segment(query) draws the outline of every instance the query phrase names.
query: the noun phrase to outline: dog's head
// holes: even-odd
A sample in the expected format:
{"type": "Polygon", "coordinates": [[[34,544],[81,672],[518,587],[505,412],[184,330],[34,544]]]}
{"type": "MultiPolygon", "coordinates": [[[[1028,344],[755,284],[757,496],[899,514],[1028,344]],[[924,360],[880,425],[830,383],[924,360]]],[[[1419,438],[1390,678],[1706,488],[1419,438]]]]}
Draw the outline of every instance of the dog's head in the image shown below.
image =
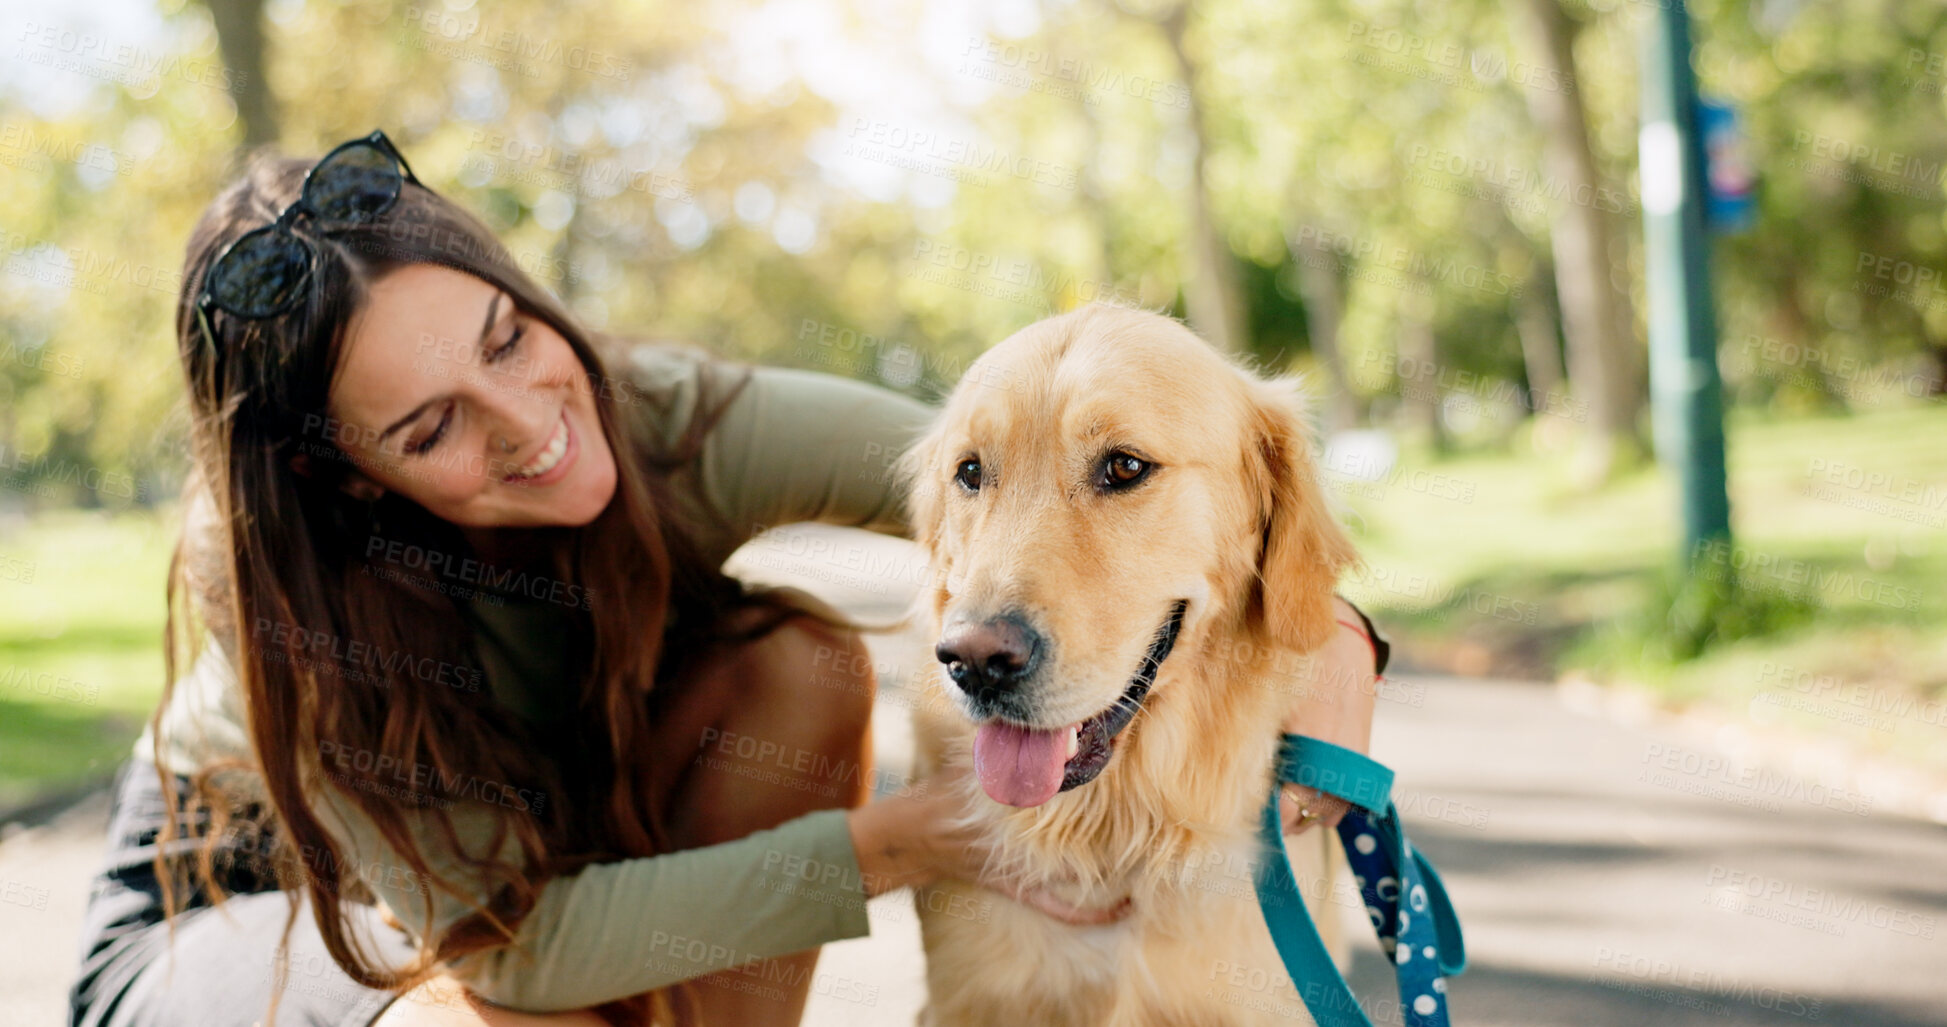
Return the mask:
{"type": "Polygon", "coordinates": [[[1141,712],[1170,656],[1193,661],[1213,636],[1277,650],[1311,650],[1334,628],[1330,600],[1339,571],[1356,557],[1318,490],[1296,380],[1262,380],[1230,362],[1175,320],[1147,312],[1097,304],[1029,326],[994,347],[972,365],[930,429],[899,462],[915,538],[930,555],[932,576],[925,599],[940,626],[936,649],[961,708],[979,725],[973,748],[978,776],[991,798],[1031,807],[1094,779],[1109,764],[1118,734],[1141,712]]]}

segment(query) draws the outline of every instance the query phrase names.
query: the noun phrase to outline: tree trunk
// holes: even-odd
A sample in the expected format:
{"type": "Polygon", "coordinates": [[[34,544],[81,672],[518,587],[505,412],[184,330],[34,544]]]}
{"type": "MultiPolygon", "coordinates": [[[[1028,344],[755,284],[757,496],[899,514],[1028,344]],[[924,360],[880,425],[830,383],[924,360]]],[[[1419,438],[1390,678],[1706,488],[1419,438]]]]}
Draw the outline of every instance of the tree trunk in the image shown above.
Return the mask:
{"type": "Polygon", "coordinates": [[[1338,274],[1336,256],[1316,242],[1301,246],[1288,238],[1287,244],[1293,259],[1305,310],[1308,336],[1313,353],[1325,371],[1332,388],[1327,407],[1328,428],[1334,432],[1355,428],[1365,415],[1358,396],[1352,389],[1339,346],[1339,328],[1343,313],[1343,286],[1338,274]]]}
{"type": "Polygon", "coordinates": [[[1561,401],[1564,373],[1557,327],[1558,323],[1548,284],[1549,270],[1545,267],[1539,268],[1520,299],[1516,317],[1516,327],[1522,349],[1528,387],[1527,408],[1531,415],[1546,414],[1561,401]]]}
{"type": "Polygon", "coordinates": [[[266,52],[262,13],[264,0],[205,0],[212,14],[221,54],[231,79],[229,91],[244,127],[243,150],[276,142],[279,138],[277,107],[264,73],[266,52]]]}
{"type": "Polygon", "coordinates": [[[1441,395],[1437,337],[1433,327],[1433,298],[1428,294],[1410,287],[1400,291],[1397,309],[1399,321],[1397,342],[1398,366],[1409,370],[1401,377],[1402,409],[1408,428],[1426,441],[1436,453],[1444,453],[1450,448],[1440,420],[1441,395]]]}
{"type": "Polygon", "coordinates": [[[1190,265],[1184,286],[1186,311],[1190,324],[1220,350],[1235,353],[1247,349],[1248,320],[1231,253],[1216,227],[1209,211],[1205,163],[1209,148],[1194,63],[1184,47],[1184,33],[1190,6],[1185,0],[1161,24],[1177,61],[1188,96],[1187,116],[1197,144],[1190,195],[1190,224],[1186,250],[1190,265]]]}
{"type": "Polygon", "coordinates": [[[1531,60],[1542,73],[1524,89],[1531,113],[1544,135],[1544,151],[1551,192],[1559,193],[1551,230],[1558,294],[1567,346],[1567,375],[1578,400],[1588,406],[1589,422],[1579,469],[1586,482],[1605,481],[1622,463],[1642,450],[1635,419],[1644,398],[1643,359],[1637,348],[1627,298],[1611,281],[1613,227],[1598,201],[1605,193],[1595,163],[1579,92],[1572,49],[1576,28],[1556,0],[1524,0],[1521,22],[1531,60]],[[1550,81],[1564,84],[1560,91],[1541,87],[1550,81]]]}

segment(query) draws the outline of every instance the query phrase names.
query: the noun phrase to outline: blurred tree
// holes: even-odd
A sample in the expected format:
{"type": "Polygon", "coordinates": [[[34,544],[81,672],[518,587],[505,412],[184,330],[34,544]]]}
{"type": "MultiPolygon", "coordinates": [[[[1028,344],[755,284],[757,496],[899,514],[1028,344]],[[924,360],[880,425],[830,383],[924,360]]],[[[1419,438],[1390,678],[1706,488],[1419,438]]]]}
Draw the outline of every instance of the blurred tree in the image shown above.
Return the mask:
{"type": "MultiPolygon", "coordinates": [[[[1331,425],[1410,419],[1462,446],[1508,439],[1525,406],[1559,382],[1565,278],[1563,221],[1590,215],[1573,203],[1539,109],[1564,98],[1535,81],[1528,8],[1471,0],[1319,0],[1295,14],[1274,0],[959,6],[892,0],[863,15],[842,2],[511,0],[461,9],[386,0],[161,0],[151,24],[110,26],[106,43],[142,54],[144,71],[78,61],[30,35],[0,80],[0,431],[15,501],[128,503],[102,475],[128,475],[158,496],[181,467],[180,379],[170,325],[185,238],[243,143],[269,138],[302,155],[385,126],[426,181],[484,216],[522,262],[596,327],[692,340],[747,359],[851,373],[929,397],[948,387],[980,350],[1036,318],[1100,297],[1189,313],[1207,332],[1202,263],[1231,268],[1240,358],[1318,374],[1331,425]],[[256,45],[232,44],[236,19],[262,30],[256,45]]],[[[1763,181],[1754,227],[1717,243],[1723,366],[1738,401],[1786,409],[1923,401],[1940,390],[1947,327],[1947,212],[1943,212],[1947,11],[1928,0],[1847,0],[1829,5],[1709,4],[1696,9],[1700,81],[1743,111],[1763,181]]],[[[1587,145],[1574,173],[1603,188],[1608,242],[1573,246],[1618,289],[1616,338],[1640,346],[1641,246],[1634,189],[1639,3],[1555,0],[1574,33],[1567,63],[1587,145]]]]}
{"type": "Polygon", "coordinates": [[[1579,28],[1557,0],[1524,0],[1519,13],[1523,39],[1542,86],[1523,91],[1537,126],[1543,134],[1548,173],[1552,180],[1552,244],[1557,288],[1568,347],[1568,380],[1575,395],[1589,406],[1590,424],[1582,441],[1581,476],[1585,482],[1605,482],[1618,468],[1631,464],[1643,448],[1635,425],[1644,400],[1644,362],[1626,300],[1612,277],[1613,225],[1599,198],[1613,193],[1596,167],[1579,88],[1573,45],[1579,28]]]}
{"type": "Polygon", "coordinates": [[[263,0],[205,0],[211,13],[224,63],[231,72],[231,92],[244,127],[241,144],[245,149],[276,142],[278,138],[277,106],[264,73],[267,64],[263,26],[263,0]]]}
{"type": "Polygon", "coordinates": [[[1250,347],[1250,330],[1239,285],[1235,257],[1219,226],[1213,223],[1207,194],[1210,141],[1204,111],[1207,102],[1198,89],[1199,65],[1185,40],[1193,4],[1184,0],[1158,19],[1186,91],[1186,118],[1196,151],[1191,163],[1191,179],[1188,187],[1189,237],[1185,242],[1191,264],[1185,280],[1185,302],[1189,322],[1220,350],[1233,353],[1250,347]]]}

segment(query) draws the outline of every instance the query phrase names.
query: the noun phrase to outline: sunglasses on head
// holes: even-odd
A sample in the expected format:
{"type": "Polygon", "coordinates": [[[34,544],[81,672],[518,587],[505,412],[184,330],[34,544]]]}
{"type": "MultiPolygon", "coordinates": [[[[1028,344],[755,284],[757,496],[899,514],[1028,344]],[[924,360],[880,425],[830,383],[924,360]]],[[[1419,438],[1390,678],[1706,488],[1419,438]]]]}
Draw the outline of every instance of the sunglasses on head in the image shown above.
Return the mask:
{"type": "Polygon", "coordinates": [[[315,221],[357,224],[379,217],[397,202],[405,181],[421,184],[389,138],[377,129],[368,136],[343,143],[326,154],[305,174],[298,197],[269,224],[248,232],[227,246],[211,263],[195,308],[207,343],[215,345],[208,312],[216,309],[247,320],[265,318],[287,311],[301,300],[317,259],[315,244],[290,230],[301,216],[315,221]]]}

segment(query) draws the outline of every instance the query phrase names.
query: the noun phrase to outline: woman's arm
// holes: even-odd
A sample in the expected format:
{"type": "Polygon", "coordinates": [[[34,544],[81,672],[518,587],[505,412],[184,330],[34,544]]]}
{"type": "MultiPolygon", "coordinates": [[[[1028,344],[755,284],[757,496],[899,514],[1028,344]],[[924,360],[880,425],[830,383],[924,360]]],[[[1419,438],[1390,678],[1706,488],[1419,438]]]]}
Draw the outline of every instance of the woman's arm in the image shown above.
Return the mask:
{"type": "MultiPolygon", "coordinates": [[[[882,797],[857,808],[819,810],[730,842],[652,857],[597,864],[547,882],[511,944],[453,961],[446,969],[471,991],[497,1004],[528,1011],[558,1011],[594,1005],[694,977],[868,933],[865,898],[946,877],[979,882],[1071,923],[1096,924],[1118,920],[1124,910],[1079,910],[990,870],[992,841],[963,821],[964,803],[943,780],[934,787],[908,795],[882,797]]],[[[429,887],[343,798],[334,794],[318,805],[330,831],[343,845],[344,870],[365,880],[416,941],[473,913],[487,889],[423,830],[418,832],[421,851],[469,894],[463,899],[429,887]]],[[[489,810],[473,805],[453,809],[454,825],[472,853],[485,853],[494,832],[489,810]]],[[[518,861],[517,848],[509,837],[501,856],[518,861]]]]}
{"type": "MultiPolygon", "coordinates": [[[[1376,698],[1384,667],[1380,657],[1383,639],[1368,634],[1370,624],[1361,611],[1341,597],[1334,596],[1333,607],[1339,625],[1328,642],[1306,658],[1305,673],[1292,683],[1293,697],[1282,731],[1310,736],[1363,753],[1368,752],[1376,698]]],[[[1298,785],[1285,785],[1279,802],[1286,833],[1300,833],[1316,824],[1335,828],[1350,807],[1343,799],[1298,785]]]]}
{"type": "Polygon", "coordinates": [[[896,457],[929,426],[938,409],[894,391],[828,373],[757,366],[749,383],[729,404],[706,438],[697,463],[697,486],[729,534],[716,544],[723,557],[758,533],[776,525],[812,521],[856,527],[896,535],[908,534],[901,494],[891,470],[896,457]]]}
{"type": "MultiPolygon", "coordinates": [[[[546,882],[511,944],[455,960],[446,968],[470,990],[497,1004],[528,1011],[556,1011],[585,1007],[663,987],[682,980],[868,933],[864,878],[852,841],[846,809],[820,810],[734,841],[657,856],[597,864],[546,882]]],[[[416,940],[443,930],[476,911],[489,887],[438,844],[428,824],[414,833],[435,871],[454,877],[467,897],[448,895],[410,871],[403,859],[343,797],[331,792],[317,806],[341,849],[342,871],[361,877],[416,940]]],[[[468,852],[484,854],[492,843],[494,815],[523,815],[492,810],[469,801],[449,811],[468,852]]],[[[500,855],[518,865],[519,849],[508,835],[500,855]]]]}

